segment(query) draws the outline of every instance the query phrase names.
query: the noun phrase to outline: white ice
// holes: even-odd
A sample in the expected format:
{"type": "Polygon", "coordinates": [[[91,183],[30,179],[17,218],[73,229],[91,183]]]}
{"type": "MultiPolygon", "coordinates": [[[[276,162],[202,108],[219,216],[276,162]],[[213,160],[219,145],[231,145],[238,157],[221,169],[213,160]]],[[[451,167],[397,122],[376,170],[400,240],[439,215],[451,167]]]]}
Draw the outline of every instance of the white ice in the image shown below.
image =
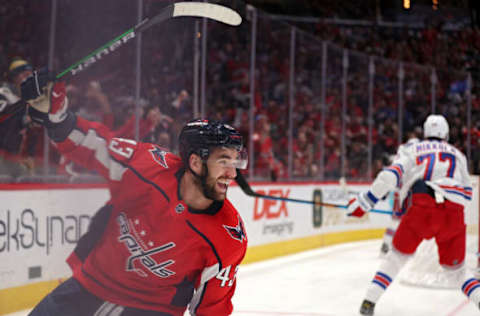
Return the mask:
{"type": "MultiPolygon", "coordinates": [[[[381,240],[369,240],[332,246],[253,264],[241,265],[237,277],[237,289],[233,300],[234,306],[234,316],[346,316],[359,315],[358,311],[366,290],[381,261],[379,254],[381,240]]],[[[376,305],[375,316],[455,316],[480,315],[480,310],[457,289],[432,289],[409,286],[395,280],[376,305]]],[[[7,316],[25,316],[29,311],[24,311],[7,316]]]]}

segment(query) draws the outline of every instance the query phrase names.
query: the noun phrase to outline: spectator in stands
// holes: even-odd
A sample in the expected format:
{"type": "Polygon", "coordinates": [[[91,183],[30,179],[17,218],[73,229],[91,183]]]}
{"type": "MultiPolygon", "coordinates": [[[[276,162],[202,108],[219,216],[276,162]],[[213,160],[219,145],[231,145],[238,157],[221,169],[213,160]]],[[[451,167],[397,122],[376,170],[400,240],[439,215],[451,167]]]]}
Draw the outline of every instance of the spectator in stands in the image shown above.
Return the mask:
{"type": "Polygon", "coordinates": [[[310,176],[312,176],[313,172],[312,167],[314,168],[313,154],[313,143],[308,141],[307,136],[305,130],[298,133],[293,145],[293,177],[299,177],[304,178],[310,176]]]}
{"type": "MultiPolygon", "coordinates": [[[[41,148],[38,144],[41,140],[43,128],[33,124],[26,112],[26,108],[21,106],[21,110],[15,113],[0,123],[0,174],[9,174],[15,176],[23,174],[30,174],[34,172],[35,164],[35,158],[41,157],[41,148]]],[[[0,113],[6,111],[13,106],[23,102],[18,95],[20,91],[20,83],[28,76],[32,73],[32,66],[28,62],[21,58],[14,58],[8,67],[7,80],[0,87],[0,113]]]]}
{"type": "MultiPolygon", "coordinates": [[[[398,119],[398,62],[403,61],[406,66],[405,93],[404,130],[420,124],[431,109],[430,90],[430,67],[436,67],[439,79],[437,87],[438,112],[459,116],[460,120],[451,122],[454,140],[461,150],[466,150],[466,133],[463,125],[466,120],[465,80],[454,75],[452,69],[470,71],[474,82],[472,98],[473,115],[472,123],[478,119],[480,107],[474,104],[478,102],[480,58],[480,30],[467,27],[457,30],[446,30],[442,24],[425,25],[424,29],[360,26],[332,24],[323,21],[317,24],[301,24],[301,28],[317,36],[306,41],[299,34],[296,46],[296,76],[302,80],[295,81],[297,103],[293,131],[299,130],[307,116],[318,116],[320,110],[306,106],[311,100],[298,98],[299,94],[313,93],[312,99],[319,98],[321,71],[315,65],[320,65],[319,49],[322,40],[328,41],[328,66],[327,99],[326,144],[331,143],[339,149],[341,128],[340,111],[342,103],[341,78],[342,59],[340,53],[345,47],[358,56],[353,50],[376,56],[374,128],[378,129],[379,138],[374,138],[374,157],[379,157],[383,150],[394,151],[399,131],[391,132],[384,122],[387,117],[396,124],[398,119]],[[458,102],[448,97],[449,92],[453,95],[458,102]],[[307,42],[314,47],[310,52],[307,42]]],[[[277,158],[285,162],[288,155],[285,145],[289,72],[289,42],[284,39],[290,33],[287,25],[263,17],[259,22],[255,81],[255,115],[264,114],[269,117],[272,149],[277,158]],[[276,106],[267,106],[274,101],[276,106]]],[[[238,110],[240,105],[249,106],[249,24],[225,31],[223,26],[209,23],[207,87],[208,104],[216,104],[211,110],[228,121],[243,122],[247,111],[238,110]]],[[[173,131],[191,117],[193,112],[191,97],[175,105],[169,104],[186,87],[192,87],[192,61],[186,40],[175,42],[174,47],[163,48],[160,41],[149,41],[143,48],[152,57],[142,59],[142,96],[153,104],[162,104],[162,113],[176,119],[170,124],[173,131]]],[[[37,55],[37,46],[47,43],[49,21],[44,19],[49,10],[49,1],[31,4],[23,1],[1,3],[0,10],[6,18],[0,21],[0,32],[5,35],[0,41],[0,66],[7,66],[6,60],[20,53],[30,61],[34,51],[35,60],[46,60],[46,55],[37,55]]],[[[113,130],[132,120],[132,112],[118,106],[114,96],[132,94],[134,82],[130,67],[117,67],[131,61],[132,55],[114,54],[96,67],[94,71],[106,67],[101,79],[103,93],[111,97],[112,105],[110,109],[99,99],[94,87],[88,86],[91,108],[76,109],[81,112],[92,113],[94,118],[110,126],[113,117],[113,130]]],[[[365,95],[368,56],[361,56],[363,62],[355,64],[353,57],[350,62],[347,92],[349,114],[362,112],[365,117],[368,104],[365,95]]],[[[327,4],[309,4],[325,16],[352,17],[360,13],[349,4],[339,5],[332,1],[327,4]]],[[[69,48],[73,31],[71,19],[59,18],[56,42],[69,48]]],[[[188,39],[192,30],[179,28],[177,24],[164,25],[165,35],[188,39]]],[[[66,65],[77,58],[70,49],[59,49],[56,53],[56,64],[66,65]]],[[[60,10],[69,13],[94,1],[63,3],[60,10]]],[[[371,10],[361,7],[362,19],[373,19],[377,17],[371,10]]],[[[355,143],[349,135],[347,139],[347,153],[354,152],[355,143]]],[[[309,142],[319,130],[317,125],[306,132],[309,142]]],[[[472,165],[480,165],[480,158],[473,149],[472,165]]],[[[146,9],[158,9],[158,2],[146,2],[146,9]]],[[[109,26],[102,30],[106,34],[117,32],[116,26],[109,26]]],[[[88,34],[88,25],[84,25],[79,33],[88,34]]],[[[90,47],[91,41],[87,45],[81,41],[78,47],[90,47]]],[[[72,80],[71,87],[79,87],[78,81],[72,80]]],[[[335,159],[335,155],[326,154],[325,159],[335,159]]],[[[366,128],[367,120],[363,121],[361,130],[366,128]]],[[[470,143],[474,150],[478,143],[470,143]]],[[[84,102],[72,102],[72,104],[87,104],[84,102]]],[[[74,91],[68,93],[74,98],[74,91]]],[[[134,104],[129,103],[130,111],[134,104]]],[[[118,3],[113,0],[106,3],[118,3]]]]}
{"type": "Polygon", "coordinates": [[[255,160],[255,174],[261,176],[267,177],[273,181],[276,181],[281,174],[283,170],[281,163],[276,158],[273,153],[272,140],[270,133],[270,129],[271,125],[266,115],[258,115],[256,123],[256,131],[253,136],[256,159],[255,160]]]}

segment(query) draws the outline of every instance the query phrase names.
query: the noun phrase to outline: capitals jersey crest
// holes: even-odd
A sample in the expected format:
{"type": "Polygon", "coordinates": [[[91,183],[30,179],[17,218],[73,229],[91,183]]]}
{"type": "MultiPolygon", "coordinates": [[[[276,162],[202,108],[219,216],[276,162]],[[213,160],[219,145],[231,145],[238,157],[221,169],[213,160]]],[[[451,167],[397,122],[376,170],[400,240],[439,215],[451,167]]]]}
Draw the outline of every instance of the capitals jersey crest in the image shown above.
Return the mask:
{"type": "Polygon", "coordinates": [[[227,231],[232,238],[241,242],[243,242],[243,240],[247,238],[246,237],[245,229],[244,229],[242,221],[237,216],[238,222],[238,224],[234,227],[226,225],[223,225],[223,226],[227,231]]]}
{"type": "Polygon", "coordinates": [[[163,168],[168,169],[168,165],[165,158],[167,153],[166,151],[154,146],[150,151],[155,161],[163,167],[163,168]]]}

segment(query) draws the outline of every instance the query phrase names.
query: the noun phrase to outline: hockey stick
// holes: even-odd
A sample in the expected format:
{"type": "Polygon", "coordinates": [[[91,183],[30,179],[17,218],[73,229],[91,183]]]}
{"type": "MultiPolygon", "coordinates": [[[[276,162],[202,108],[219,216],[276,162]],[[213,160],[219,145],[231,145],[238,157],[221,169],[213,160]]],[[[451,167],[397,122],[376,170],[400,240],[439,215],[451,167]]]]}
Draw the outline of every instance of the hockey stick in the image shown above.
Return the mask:
{"type": "MultiPolygon", "coordinates": [[[[230,25],[235,26],[239,25],[242,21],[241,16],[235,11],[227,7],[216,4],[201,2],[178,2],[165,7],[160,13],[151,18],[146,18],[136,25],[92,52],[80,60],[70,66],[55,76],[56,80],[68,75],[73,76],[77,74],[103,58],[123,45],[138,34],[148,29],[153,26],[172,18],[179,17],[200,17],[207,18],[230,25]]],[[[0,123],[25,107],[25,102],[19,102],[5,109],[4,113],[0,114],[0,123]]]]}
{"type": "MultiPolygon", "coordinates": [[[[326,203],[317,201],[298,199],[280,197],[268,195],[260,194],[254,191],[253,190],[240,171],[237,168],[237,175],[235,179],[237,183],[243,192],[248,196],[256,197],[265,199],[278,200],[290,202],[302,203],[306,204],[323,206],[340,208],[347,209],[349,205],[345,205],[330,203],[326,203]]],[[[383,214],[387,214],[391,215],[393,213],[390,211],[373,209],[368,212],[370,212],[383,214]]]]}

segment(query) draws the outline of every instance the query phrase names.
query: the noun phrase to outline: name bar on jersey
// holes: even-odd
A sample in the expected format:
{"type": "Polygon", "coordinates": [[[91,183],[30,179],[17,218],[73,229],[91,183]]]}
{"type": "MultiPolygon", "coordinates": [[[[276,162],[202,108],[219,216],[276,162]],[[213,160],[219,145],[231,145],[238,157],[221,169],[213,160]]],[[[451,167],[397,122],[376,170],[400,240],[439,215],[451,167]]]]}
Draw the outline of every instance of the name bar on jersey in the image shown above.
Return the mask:
{"type": "Polygon", "coordinates": [[[453,152],[452,147],[445,143],[437,141],[433,141],[429,142],[423,142],[416,144],[415,143],[415,148],[416,152],[427,151],[437,150],[444,151],[448,151],[453,152]]]}

